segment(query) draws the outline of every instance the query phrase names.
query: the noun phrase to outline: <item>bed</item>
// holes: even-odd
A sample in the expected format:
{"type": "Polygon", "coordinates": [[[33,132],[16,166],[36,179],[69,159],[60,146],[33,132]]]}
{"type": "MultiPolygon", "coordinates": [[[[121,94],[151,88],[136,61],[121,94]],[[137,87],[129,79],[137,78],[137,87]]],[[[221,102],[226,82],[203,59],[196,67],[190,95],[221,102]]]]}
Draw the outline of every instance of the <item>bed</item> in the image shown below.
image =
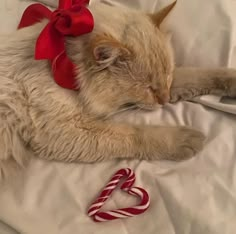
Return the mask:
{"type": "MultiPolygon", "coordinates": [[[[137,161],[114,161],[92,164],[67,164],[43,161],[35,158],[19,177],[10,183],[1,185],[0,190],[0,234],[14,234],[18,233],[27,234],[109,234],[202,234],[234,234],[236,229],[236,123],[236,100],[212,96],[202,96],[190,102],[183,102],[167,106],[151,114],[139,116],[130,115],[129,120],[133,122],[144,122],[148,124],[188,125],[203,131],[208,137],[204,150],[191,160],[179,163],[163,161],[159,162],[137,161]],[[103,223],[95,223],[86,215],[89,205],[117,169],[131,167],[136,172],[136,185],[143,187],[149,192],[151,199],[151,204],[146,213],[136,217],[103,223]]],[[[179,67],[183,65],[198,66],[209,66],[214,67],[221,66],[236,67],[236,0],[180,0],[174,10],[162,25],[163,29],[173,33],[173,42],[176,53],[176,63],[179,67]]],[[[0,0],[0,34],[6,34],[15,30],[23,10],[33,1],[15,0],[0,0]]],[[[132,1],[122,0],[107,0],[103,2],[154,12],[167,4],[166,0],[147,1],[141,0],[132,1]]],[[[106,204],[107,209],[123,207],[136,201],[118,190],[106,204]]],[[[44,0],[52,7],[56,0],[44,0]]]]}

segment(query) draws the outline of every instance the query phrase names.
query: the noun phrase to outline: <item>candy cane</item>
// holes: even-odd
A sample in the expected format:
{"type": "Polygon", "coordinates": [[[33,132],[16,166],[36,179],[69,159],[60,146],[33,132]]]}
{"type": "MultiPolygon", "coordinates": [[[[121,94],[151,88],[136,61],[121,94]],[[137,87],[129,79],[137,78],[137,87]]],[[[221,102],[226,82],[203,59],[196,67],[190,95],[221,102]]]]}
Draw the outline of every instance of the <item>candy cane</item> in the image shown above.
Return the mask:
{"type": "Polygon", "coordinates": [[[144,189],[137,187],[132,187],[135,181],[135,174],[131,169],[127,168],[126,169],[122,169],[116,172],[109,182],[103,190],[97,199],[93,202],[88,211],[89,216],[93,217],[94,221],[99,222],[107,221],[122,218],[132,217],[143,213],[147,210],[150,204],[149,194],[144,189]],[[120,182],[124,177],[127,177],[125,182],[122,184],[121,189],[131,195],[138,196],[141,200],[140,204],[133,207],[118,209],[104,212],[100,212],[101,208],[120,182]]]}

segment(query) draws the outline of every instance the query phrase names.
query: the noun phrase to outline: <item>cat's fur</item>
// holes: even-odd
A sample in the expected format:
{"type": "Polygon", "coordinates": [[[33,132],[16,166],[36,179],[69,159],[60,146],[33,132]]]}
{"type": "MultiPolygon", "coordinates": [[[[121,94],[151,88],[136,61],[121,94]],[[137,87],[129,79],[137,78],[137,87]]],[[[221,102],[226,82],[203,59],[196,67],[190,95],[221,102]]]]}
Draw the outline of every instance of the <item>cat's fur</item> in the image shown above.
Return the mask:
{"type": "Polygon", "coordinates": [[[151,160],[162,159],[181,160],[191,157],[202,148],[204,139],[202,133],[186,127],[134,126],[130,124],[113,122],[112,118],[115,114],[125,109],[138,108],[153,110],[157,108],[159,103],[166,103],[169,99],[170,87],[174,73],[175,78],[171,88],[171,101],[190,98],[197,95],[215,92],[232,96],[236,95],[236,71],[227,69],[212,70],[178,69],[174,70],[174,61],[171,46],[167,36],[160,32],[158,27],[169,9],[163,11],[154,17],[126,9],[121,9],[99,4],[95,4],[90,7],[95,19],[95,27],[92,33],[76,38],[67,38],[67,50],[70,57],[79,69],[78,78],[82,87],[79,92],[63,89],[56,84],[52,78],[48,61],[34,61],[34,47],[36,39],[47,22],[43,22],[16,32],[8,38],[2,38],[0,44],[0,177],[7,175],[10,170],[24,165],[33,153],[38,157],[49,160],[58,160],[68,162],[94,162],[118,158],[134,158],[151,160]]]}

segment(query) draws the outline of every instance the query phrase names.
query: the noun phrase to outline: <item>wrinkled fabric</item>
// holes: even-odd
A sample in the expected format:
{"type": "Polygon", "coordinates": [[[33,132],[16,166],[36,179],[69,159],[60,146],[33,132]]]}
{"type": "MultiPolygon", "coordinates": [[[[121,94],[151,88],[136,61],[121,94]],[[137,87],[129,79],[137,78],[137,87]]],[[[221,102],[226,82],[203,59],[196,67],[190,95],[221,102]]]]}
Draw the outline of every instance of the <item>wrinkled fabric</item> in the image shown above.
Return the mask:
{"type": "MultiPolygon", "coordinates": [[[[30,165],[14,183],[0,187],[0,233],[9,234],[15,233],[34,234],[70,234],[74,233],[85,234],[144,234],[234,234],[236,229],[236,148],[235,144],[236,132],[235,115],[225,113],[196,103],[184,102],[173,105],[169,105],[153,113],[139,117],[129,116],[131,122],[151,124],[186,125],[194,127],[204,132],[208,137],[204,150],[192,159],[181,163],[169,162],[151,162],[134,160],[130,161],[114,161],[92,164],[68,164],[53,162],[48,162],[36,159],[32,161],[30,165]],[[130,167],[136,172],[136,180],[135,185],[145,188],[151,197],[151,204],[149,210],[142,215],[132,218],[104,223],[94,223],[87,215],[87,210],[90,204],[113,174],[119,169],[124,167],[130,167]]],[[[235,17],[236,1],[232,0],[181,0],[175,9],[162,26],[173,31],[173,39],[177,65],[212,66],[225,66],[236,67],[235,40],[235,17]]],[[[16,28],[20,14],[26,6],[26,2],[15,0],[0,0],[0,30],[5,33],[16,28]]],[[[108,202],[104,208],[110,209],[135,204],[136,200],[117,191],[108,202]]],[[[161,8],[167,1],[163,0],[155,1],[123,1],[129,3],[134,2],[136,8],[141,7],[151,11],[161,8]]]]}

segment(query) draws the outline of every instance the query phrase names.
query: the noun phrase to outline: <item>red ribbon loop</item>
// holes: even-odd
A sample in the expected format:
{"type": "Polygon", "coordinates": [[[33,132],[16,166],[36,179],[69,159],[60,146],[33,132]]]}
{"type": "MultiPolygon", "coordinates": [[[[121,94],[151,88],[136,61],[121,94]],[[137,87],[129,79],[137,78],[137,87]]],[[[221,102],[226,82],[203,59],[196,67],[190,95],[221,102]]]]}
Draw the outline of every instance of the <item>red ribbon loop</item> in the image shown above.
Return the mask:
{"type": "Polygon", "coordinates": [[[26,27],[41,21],[44,18],[49,19],[49,22],[42,31],[37,39],[35,51],[35,59],[46,59],[51,60],[54,77],[55,82],[64,88],[73,89],[79,89],[78,81],[76,81],[75,66],[66,54],[65,41],[65,36],[78,36],[89,33],[93,30],[94,24],[93,16],[86,6],[89,2],[89,0],[60,0],[58,9],[53,12],[41,4],[32,4],[25,10],[18,28],[26,27]]]}

